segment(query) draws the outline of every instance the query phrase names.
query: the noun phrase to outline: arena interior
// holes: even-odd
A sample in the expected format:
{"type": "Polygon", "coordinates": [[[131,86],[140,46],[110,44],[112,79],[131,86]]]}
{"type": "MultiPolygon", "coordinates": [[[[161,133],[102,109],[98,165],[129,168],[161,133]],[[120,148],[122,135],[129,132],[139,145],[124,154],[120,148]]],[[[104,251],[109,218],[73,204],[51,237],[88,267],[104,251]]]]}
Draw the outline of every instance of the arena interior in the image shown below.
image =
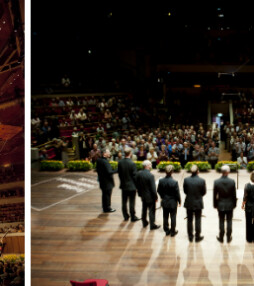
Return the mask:
{"type": "MultiPolygon", "coordinates": [[[[250,180],[250,173],[254,167],[254,80],[254,21],[250,4],[215,1],[196,4],[191,1],[159,3],[141,5],[128,3],[91,3],[87,1],[59,2],[45,0],[39,4],[32,3],[31,40],[31,83],[32,87],[31,106],[31,285],[60,286],[71,285],[70,280],[83,282],[87,279],[107,279],[110,286],[179,285],[254,285],[254,244],[246,241],[245,211],[241,208],[245,186],[250,180]],[[142,168],[142,160],[151,160],[156,184],[166,175],[159,167],[169,161],[177,167],[172,176],[179,184],[182,203],[177,210],[177,235],[173,237],[165,235],[160,197],[156,203],[156,224],[162,226],[155,230],[143,227],[141,221],[125,221],[122,214],[122,200],[118,173],[113,176],[115,184],[111,205],[117,211],[105,214],[102,209],[102,196],[95,165],[105,148],[109,149],[112,168],[123,158],[126,145],[132,149],[132,159],[138,168],[142,168]],[[237,191],[237,205],[234,210],[232,242],[219,243],[216,238],[219,231],[218,211],[213,207],[213,192],[214,180],[221,177],[220,168],[224,163],[232,167],[229,177],[235,180],[237,191]],[[191,175],[186,165],[197,161],[200,165],[200,177],[205,179],[207,188],[202,215],[202,242],[188,241],[186,211],[184,204],[183,180],[191,175]]],[[[13,114],[21,114],[23,97],[14,92],[16,105],[8,108],[10,117],[7,122],[6,113],[0,120],[4,130],[12,130],[6,136],[12,136],[10,140],[18,140],[15,135],[22,131],[21,119],[13,114]]],[[[135,209],[137,218],[141,217],[142,202],[137,193],[135,209]]],[[[22,77],[22,66],[4,73],[5,77],[20,73],[22,77]]],[[[1,85],[2,94],[6,94],[11,85],[5,80],[5,85],[1,85]]],[[[15,146],[20,149],[23,145],[15,142],[15,146]]],[[[15,171],[15,164],[8,161],[11,165],[15,171]]],[[[17,154],[13,158],[17,164],[17,154]]]]}
{"type": "Polygon", "coordinates": [[[24,246],[25,242],[24,203],[24,1],[5,1],[1,0],[0,3],[0,198],[0,266],[0,285],[24,285],[24,256],[25,250],[24,246]]]}

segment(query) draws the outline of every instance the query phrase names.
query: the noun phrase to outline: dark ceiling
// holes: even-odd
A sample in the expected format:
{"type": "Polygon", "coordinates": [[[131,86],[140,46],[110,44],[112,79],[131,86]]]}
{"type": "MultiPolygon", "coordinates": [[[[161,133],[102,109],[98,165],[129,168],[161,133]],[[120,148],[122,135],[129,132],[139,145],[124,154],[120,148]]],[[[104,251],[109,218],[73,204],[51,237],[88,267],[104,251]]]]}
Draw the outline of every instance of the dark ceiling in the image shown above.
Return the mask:
{"type": "Polygon", "coordinates": [[[139,54],[151,57],[151,67],[160,64],[194,64],[198,63],[207,64],[241,64],[246,63],[253,64],[254,30],[254,18],[252,14],[251,1],[242,1],[237,3],[222,1],[204,1],[200,3],[196,1],[158,1],[148,2],[144,5],[140,1],[130,2],[117,1],[118,4],[108,1],[46,1],[35,1],[31,2],[32,18],[31,24],[32,54],[32,80],[36,83],[45,80],[59,79],[65,73],[81,74],[84,79],[95,70],[102,70],[101,76],[105,76],[105,66],[108,72],[118,69],[120,64],[119,52],[132,50],[139,54]]]}

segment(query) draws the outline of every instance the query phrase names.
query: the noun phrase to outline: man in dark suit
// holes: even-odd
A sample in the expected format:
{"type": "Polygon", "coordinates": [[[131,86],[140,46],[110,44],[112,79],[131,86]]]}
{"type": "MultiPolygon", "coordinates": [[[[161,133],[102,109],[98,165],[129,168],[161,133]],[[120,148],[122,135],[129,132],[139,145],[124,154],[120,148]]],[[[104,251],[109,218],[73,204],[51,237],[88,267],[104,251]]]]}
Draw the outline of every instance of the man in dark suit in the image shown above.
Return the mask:
{"type": "Polygon", "coordinates": [[[224,221],[226,216],[227,222],[227,241],[229,244],[232,240],[232,226],[233,210],[236,206],[236,200],[237,202],[236,193],[235,181],[228,177],[230,170],[229,165],[225,165],[221,167],[222,177],[214,181],[214,187],[213,191],[214,191],[213,197],[214,207],[218,209],[219,219],[219,235],[216,239],[223,244],[224,232],[225,234],[224,225],[224,221]]]}
{"type": "Polygon", "coordinates": [[[113,171],[111,166],[107,159],[111,156],[110,152],[107,148],[103,150],[103,155],[102,157],[97,159],[96,168],[97,170],[100,187],[102,191],[102,203],[103,211],[108,213],[109,212],[115,212],[116,210],[112,208],[111,207],[111,200],[112,190],[114,186],[114,183],[113,174],[118,172],[117,171],[113,171]]]}
{"type": "Polygon", "coordinates": [[[192,175],[184,180],[183,188],[186,195],[184,206],[187,210],[187,229],[190,243],[193,241],[193,215],[195,215],[195,242],[199,242],[203,240],[204,236],[200,236],[201,232],[201,220],[202,210],[204,206],[203,203],[203,197],[206,193],[206,185],[205,180],[199,177],[198,174],[199,173],[197,165],[193,165],[191,168],[192,175]]]}
{"type": "Polygon", "coordinates": [[[148,160],[143,161],[144,170],[139,171],[137,175],[136,182],[137,187],[139,196],[142,198],[142,217],[143,227],[146,227],[148,225],[147,216],[147,210],[149,207],[149,214],[150,230],[158,229],[160,226],[155,224],[155,218],[156,202],[158,198],[156,191],[156,187],[155,182],[154,175],[150,173],[152,166],[151,162],[148,160]]]}
{"type": "Polygon", "coordinates": [[[130,159],[132,155],[131,148],[127,147],[126,147],[124,151],[125,155],[125,158],[119,161],[118,168],[118,172],[120,180],[120,187],[122,191],[122,210],[123,216],[125,221],[127,221],[131,215],[131,221],[134,222],[138,220],[140,220],[140,218],[136,217],[135,214],[135,207],[136,189],[136,185],[135,183],[137,172],[135,163],[130,159]],[[127,210],[127,203],[129,199],[129,205],[130,215],[129,214],[127,210]]]}
{"type": "Polygon", "coordinates": [[[167,235],[175,236],[178,232],[179,231],[175,230],[176,226],[176,224],[177,204],[181,205],[181,200],[178,182],[172,178],[173,168],[172,164],[165,167],[166,175],[166,177],[162,179],[159,180],[158,188],[157,191],[159,194],[162,200],[161,205],[163,209],[163,227],[166,234],[167,235]],[[168,218],[169,220],[169,215],[170,213],[171,223],[171,229],[169,229],[169,225],[168,218]]]}

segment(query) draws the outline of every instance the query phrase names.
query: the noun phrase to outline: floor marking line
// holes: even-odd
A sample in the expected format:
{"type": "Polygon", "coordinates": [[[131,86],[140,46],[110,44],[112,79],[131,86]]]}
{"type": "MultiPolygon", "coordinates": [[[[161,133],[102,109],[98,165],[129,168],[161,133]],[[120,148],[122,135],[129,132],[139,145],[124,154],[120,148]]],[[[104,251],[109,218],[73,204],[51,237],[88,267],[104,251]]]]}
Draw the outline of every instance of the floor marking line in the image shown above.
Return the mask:
{"type": "Polygon", "coordinates": [[[31,206],[31,208],[37,211],[42,211],[47,209],[51,207],[61,203],[65,201],[69,200],[82,194],[92,190],[92,189],[88,190],[83,191],[85,192],[78,193],[72,196],[57,202],[50,205],[46,207],[39,209],[31,206]]]}
{"type": "Polygon", "coordinates": [[[33,184],[31,184],[31,188],[38,185],[49,182],[55,180],[56,180],[60,177],[63,177],[69,175],[67,174],[59,176],[49,179],[45,180],[44,180],[40,182],[33,184]]]}

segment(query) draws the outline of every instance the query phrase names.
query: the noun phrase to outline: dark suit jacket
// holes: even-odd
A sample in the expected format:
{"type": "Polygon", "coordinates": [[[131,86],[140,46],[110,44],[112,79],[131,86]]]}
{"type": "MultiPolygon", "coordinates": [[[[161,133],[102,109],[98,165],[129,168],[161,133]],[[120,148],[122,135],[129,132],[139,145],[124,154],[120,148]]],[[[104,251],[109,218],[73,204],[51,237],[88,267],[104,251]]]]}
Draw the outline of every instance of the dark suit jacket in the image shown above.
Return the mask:
{"type": "Polygon", "coordinates": [[[184,183],[183,186],[184,192],[186,195],[184,206],[186,208],[192,210],[199,210],[204,208],[203,201],[203,197],[206,193],[206,185],[205,180],[201,178],[197,175],[193,175],[189,177],[184,179],[184,183]]]}
{"type": "Polygon", "coordinates": [[[236,190],[235,181],[232,179],[225,176],[222,176],[222,177],[214,181],[214,197],[213,195],[214,207],[216,208],[220,211],[226,211],[233,210],[236,206],[236,200],[237,202],[236,195],[236,190]]]}
{"type": "Polygon", "coordinates": [[[129,191],[136,191],[136,185],[135,183],[137,171],[135,163],[129,158],[125,158],[121,160],[120,159],[118,166],[118,172],[120,180],[120,187],[122,190],[129,191]]]}
{"type": "Polygon", "coordinates": [[[102,157],[97,159],[96,168],[98,175],[99,182],[100,184],[100,188],[105,190],[110,189],[111,189],[114,187],[114,183],[113,174],[117,172],[117,170],[115,171],[113,171],[111,166],[109,162],[108,162],[106,158],[102,157]]]}
{"type": "Polygon", "coordinates": [[[173,209],[177,208],[177,201],[180,205],[181,204],[181,200],[178,182],[175,180],[170,176],[166,176],[165,178],[159,180],[158,188],[157,191],[162,199],[162,204],[161,202],[162,207],[166,208],[173,209]]]}
{"type": "Polygon", "coordinates": [[[138,193],[138,194],[142,199],[142,201],[144,201],[147,203],[151,203],[156,201],[158,197],[157,196],[155,182],[154,175],[149,172],[151,171],[146,170],[142,170],[140,171],[139,171],[136,178],[136,182],[138,193]]]}
{"type": "Polygon", "coordinates": [[[244,196],[243,201],[246,202],[245,209],[246,212],[248,213],[252,213],[252,218],[254,218],[254,185],[252,184],[248,183],[245,185],[244,192],[244,196]]]}

